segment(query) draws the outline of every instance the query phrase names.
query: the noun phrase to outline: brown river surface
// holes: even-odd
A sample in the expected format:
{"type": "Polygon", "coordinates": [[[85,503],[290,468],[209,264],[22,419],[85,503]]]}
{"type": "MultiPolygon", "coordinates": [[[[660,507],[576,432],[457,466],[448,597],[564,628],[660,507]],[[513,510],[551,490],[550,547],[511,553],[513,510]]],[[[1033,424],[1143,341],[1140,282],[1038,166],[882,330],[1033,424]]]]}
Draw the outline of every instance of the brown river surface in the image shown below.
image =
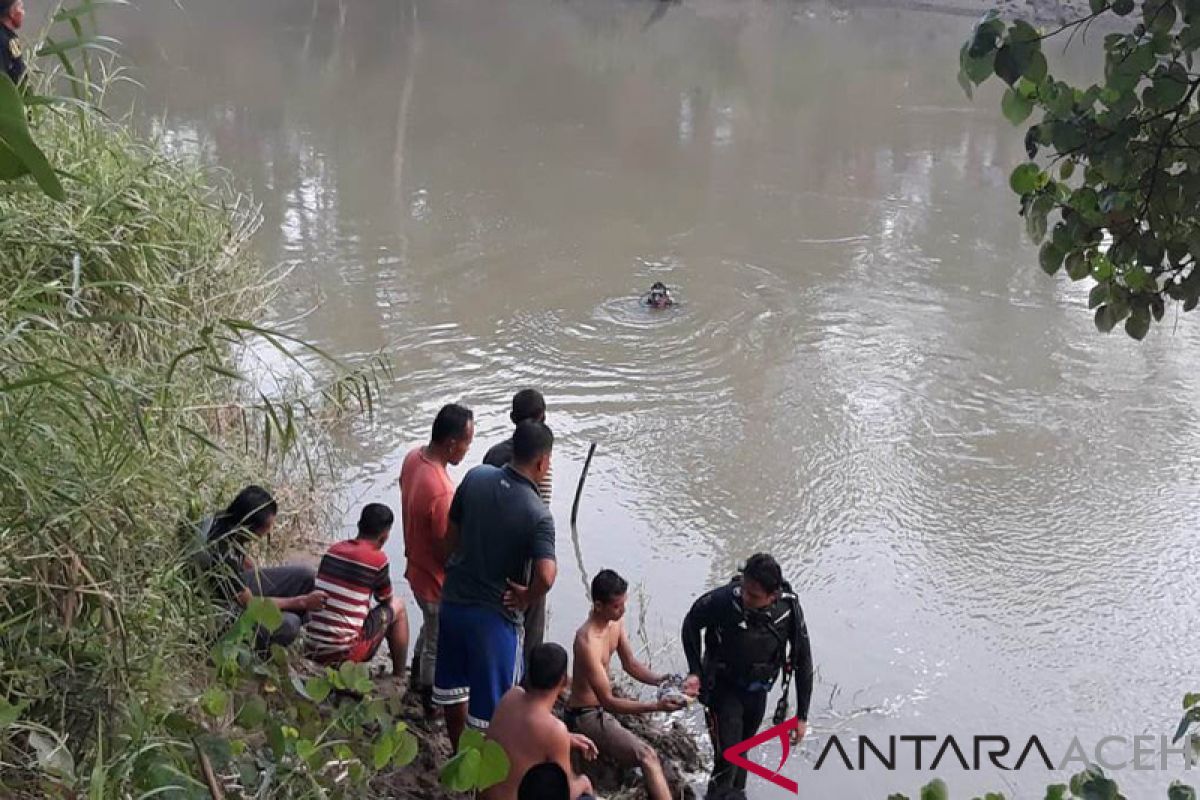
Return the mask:
{"type": "MultiPolygon", "coordinates": [[[[915,789],[930,776],[911,767],[848,772],[838,761],[813,769],[825,741],[921,734],[1010,735],[1018,747],[1035,734],[1058,759],[1071,737],[1173,733],[1182,693],[1196,688],[1200,495],[1194,449],[1200,441],[1197,323],[1174,317],[1142,343],[1094,332],[1083,287],[1040,273],[1006,178],[1021,157],[1021,135],[1002,120],[994,91],[971,104],[955,83],[956,54],[971,17],[882,8],[852,10],[792,2],[689,0],[671,7],[630,0],[433,0],[411,0],[205,0],[180,6],[156,0],[112,24],[145,88],[137,111],[165,142],[220,164],[264,207],[257,247],[265,263],[296,266],[277,316],[291,330],[347,358],[385,352],[394,366],[374,420],[346,436],[345,529],[364,501],[398,502],[395,480],[405,450],[422,441],[440,404],[460,399],[479,415],[472,465],[508,431],[507,398],[527,384],[543,388],[551,405],[561,577],[551,596],[551,637],[565,643],[585,612],[584,581],[602,567],[616,567],[635,585],[629,624],[643,632],[657,665],[681,667],[677,625],[695,595],[725,579],[754,550],[773,551],[802,596],[819,671],[807,746],[784,767],[808,798],[875,798],[915,789]],[[656,314],[638,306],[637,295],[658,278],[676,287],[679,308],[656,314]],[[598,444],[574,538],[568,522],[571,499],[589,441],[598,444]]],[[[939,769],[957,796],[986,788],[1040,799],[1046,770],[965,772],[951,761],[939,769]]],[[[1171,772],[1122,772],[1129,797],[1164,797],[1171,772]]],[[[752,799],[790,796],[752,777],[752,799]]],[[[392,547],[394,575],[403,572],[402,550],[392,547]]]]}

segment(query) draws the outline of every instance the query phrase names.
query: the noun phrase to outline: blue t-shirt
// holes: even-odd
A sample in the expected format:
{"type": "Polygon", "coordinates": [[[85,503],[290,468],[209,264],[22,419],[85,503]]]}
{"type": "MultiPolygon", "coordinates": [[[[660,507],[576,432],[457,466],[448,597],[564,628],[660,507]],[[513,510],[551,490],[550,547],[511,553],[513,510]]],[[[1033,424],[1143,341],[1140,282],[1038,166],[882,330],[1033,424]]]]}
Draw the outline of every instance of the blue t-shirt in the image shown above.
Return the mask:
{"type": "Polygon", "coordinates": [[[538,560],[555,560],[555,533],[553,516],[540,497],[534,484],[509,465],[500,468],[484,465],[471,469],[457,488],[449,510],[449,520],[458,527],[458,546],[448,559],[442,600],[449,603],[484,606],[496,610],[518,625],[524,620],[522,612],[505,610],[501,599],[509,580],[523,584],[528,582],[529,563],[538,560]]]}

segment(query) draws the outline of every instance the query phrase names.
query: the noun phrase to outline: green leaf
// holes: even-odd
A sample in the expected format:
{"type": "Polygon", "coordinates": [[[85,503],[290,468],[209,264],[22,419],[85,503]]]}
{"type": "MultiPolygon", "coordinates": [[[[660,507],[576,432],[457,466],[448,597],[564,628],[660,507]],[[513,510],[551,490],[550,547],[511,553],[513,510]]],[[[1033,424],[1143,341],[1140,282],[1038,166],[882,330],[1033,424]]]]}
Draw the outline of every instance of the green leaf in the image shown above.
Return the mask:
{"type": "Polygon", "coordinates": [[[11,704],[3,698],[0,698],[0,729],[6,728],[16,722],[20,715],[26,703],[11,704]]]}
{"type": "Polygon", "coordinates": [[[968,45],[964,44],[960,52],[960,68],[962,72],[973,84],[978,85],[992,75],[995,55],[994,50],[979,56],[972,55],[968,45]]]}
{"type": "Polygon", "coordinates": [[[1125,323],[1125,329],[1127,334],[1136,340],[1141,341],[1147,334],[1151,324],[1151,316],[1148,308],[1144,306],[1137,306],[1132,311],[1125,323]]]}
{"type": "Polygon", "coordinates": [[[1020,55],[1024,50],[1005,44],[996,53],[994,63],[994,69],[997,76],[1011,86],[1021,77],[1031,56],[1022,61],[1020,55]]]}
{"type": "Polygon", "coordinates": [[[392,761],[393,766],[398,767],[405,767],[412,763],[415,759],[418,753],[418,743],[417,739],[411,732],[403,731],[398,735],[398,745],[393,756],[392,761]]]}
{"type": "Polygon", "coordinates": [[[305,682],[304,687],[305,694],[313,701],[317,703],[323,702],[330,694],[332,687],[328,679],[324,676],[315,676],[310,678],[305,682]]]}
{"type": "Polygon", "coordinates": [[[1152,89],[1156,102],[1152,107],[1161,108],[1169,108],[1178,104],[1186,94],[1188,87],[1188,75],[1184,67],[1176,61],[1162,74],[1155,78],[1148,92],[1152,89]]]}
{"type": "Polygon", "coordinates": [[[460,753],[470,750],[481,750],[485,742],[485,738],[482,732],[471,728],[466,728],[461,735],[459,740],[458,751],[460,753]]]}
{"type": "Polygon", "coordinates": [[[1078,281],[1090,276],[1090,268],[1087,262],[1083,251],[1077,250],[1066,255],[1065,268],[1068,275],[1072,281],[1078,281]]]}
{"type": "Polygon", "coordinates": [[[1075,168],[1074,162],[1070,160],[1064,160],[1061,165],[1059,172],[1061,180],[1068,180],[1073,175],[1075,168]]]}
{"type": "Polygon", "coordinates": [[[1107,0],[1089,0],[1089,6],[1091,13],[1098,14],[1108,7],[1108,4],[1107,0]]]}
{"type": "Polygon", "coordinates": [[[1023,96],[1010,87],[1005,92],[1002,99],[1002,111],[1007,120],[1014,125],[1018,125],[1026,120],[1033,110],[1033,104],[1031,100],[1023,96]]]}
{"type": "Polygon", "coordinates": [[[510,768],[510,762],[503,748],[495,742],[488,740],[483,745],[477,785],[479,789],[486,789],[502,782],[507,778],[510,768]]]}
{"type": "Polygon", "coordinates": [[[1169,33],[1176,22],[1177,14],[1173,0],[1147,0],[1143,5],[1143,19],[1147,29],[1152,33],[1169,33]]]}
{"type": "Polygon", "coordinates": [[[61,202],[66,199],[66,194],[53,169],[44,155],[31,138],[25,117],[24,105],[16,87],[6,74],[0,74],[0,141],[34,178],[41,190],[53,199],[61,202]]]}
{"type": "Polygon", "coordinates": [[[1115,325],[1117,321],[1113,312],[1111,305],[1106,304],[1097,308],[1094,318],[1094,323],[1097,329],[1102,333],[1109,333],[1115,325]]]}
{"type": "Polygon", "coordinates": [[[201,698],[200,703],[203,710],[211,716],[216,717],[222,716],[226,713],[229,703],[229,694],[217,686],[212,686],[205,690],[201,698]]]}
{"type": "Polygon", "coordinates": [[[452,791],[465,792],[473,790],[477,784],[480,765],[482,757],[479,749],[471,748],[464,750],[460,739],[460,752],[448,761],[443,767],[440,773],[440,781],[442,785],[452,791]]]}
{"type": "Polygon", "coordinates": [[[1024,78],[1035,84],[1040,84],[1048,77],[1048,64],[1044,55],[1039,49],[1032,55],[1029,63],[1023,71],[1024,78]]]}
{"type": "Polygon", "coordinates": [[[1111,6],[1114,13],[1119,16],[1125,16],[1131,13],[1134,9],[1135,5],[1133,0],[1114,0],[1111,6]]]}
{"type": "Polygon", "coordinates": [[[390,732],[380,738],[372,747],[372,761],[375,771],[381,770],[392,759],[395,748],[395,743],[390,732]]]}
{"type": "Polygon", "coordinates": [[[267,705],[265,699],[260,695],[254,694],[249,696],[239,711],[235,720],[236,724],[243,728],[252,729],[258,727],[266,717],[267,711],[267,705]]]}
{"type": "Polygon", "coordinates": [[[1028,161],[1016,167],[1010,175],[1010,186],[1014,192],[1021,195],[1030,194],[1038,188],[1038,182],[1041,171],[1037,164],[1028,161]]]}
{"type": "Polygon", "coordinates": [[[1063,259],[1065,254],[1062,249],[1051,241],[1043,244],[1039,250],[1039,263],[1044,272],[1049,275],[1053,275],[1061,268],[1063,259]]]}
{"type": "Polygon", "coordinates": [[[949,800],[949,794],[947,786],[941,779],[935,779],[921,789],[920,800],[949,800]]]}
{"type": "Polygon", "coordinates": [[[1109,288],[1107,284],[1103,283],[1097,283],[1091,290],[1089,294],[1088,303],[1089,310],[1096,308],[1108,300],[1109,294],[1109,288]]]}
{"type": "Polygon", "coordinates": [[[1191,708],[1182,717],[1172,741],[1174,744],[1185,736],[1191,726],[1197,719],[1200,714],[1200,708],[1191,708]]]}
{"type": "Polygon", "coordinates": [[[1188,693],[1184,695],[1183,702],[1183,710],[1189,710],[1191,707],[1200,703],[1200,693],[1188,693]]]}
{"type": "Polygon", "coordinates": [[[318,768],[323,760],[319,753],[319,749],[315,743],[308,739],[299,739],[296,743],[296,754],[309,765],[309,767],[314,769],[318,768]]]}
{"type": "Polygon", "coordinates": [[[255,597],[250,600],[245,610],[246,616],[256,624],[273,633],[283,624],[282,612],[269,598],[255,597]]]}
{"type": "Polygon", "coordinates": [[[1168,790],[1168,800],[1197,800],[1197,795],[1194,789],[1190,786],[1185,785],[1178,781],[1173,781],[1168,790]]]}
{"type": "Polygon", "coordinates": [[[1048,786],[1046,791],[1045,800],[1066,800],[1067,795],[1066,794],[1068,787],[1064,784],[1053,784],[1055,785],[1048,786]]]}

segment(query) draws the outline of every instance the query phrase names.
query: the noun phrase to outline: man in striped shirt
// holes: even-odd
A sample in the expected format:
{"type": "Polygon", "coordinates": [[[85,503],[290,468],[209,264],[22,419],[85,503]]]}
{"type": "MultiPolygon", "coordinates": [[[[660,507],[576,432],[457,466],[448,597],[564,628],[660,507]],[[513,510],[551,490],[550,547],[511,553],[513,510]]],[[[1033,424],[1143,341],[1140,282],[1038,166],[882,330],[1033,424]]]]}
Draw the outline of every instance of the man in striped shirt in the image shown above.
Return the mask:
{"type": "Polygon", "coordinates": [[[385,638],[388,642],[394,675],[403,676],[406,669],[409,638],[408,620],[402,599],[393,595],[387,557],[383,550],[394,520],[393,512],[385,505],[372,502],[364,507],[357,525],[358,538],[335,543],[322,557],[316,578],[316,587],[327,594],[328,598],[323,608],[311,615],[306,625],[306,640],[309,656],[320,663],[367,662],[373,658],[385,638]]]}

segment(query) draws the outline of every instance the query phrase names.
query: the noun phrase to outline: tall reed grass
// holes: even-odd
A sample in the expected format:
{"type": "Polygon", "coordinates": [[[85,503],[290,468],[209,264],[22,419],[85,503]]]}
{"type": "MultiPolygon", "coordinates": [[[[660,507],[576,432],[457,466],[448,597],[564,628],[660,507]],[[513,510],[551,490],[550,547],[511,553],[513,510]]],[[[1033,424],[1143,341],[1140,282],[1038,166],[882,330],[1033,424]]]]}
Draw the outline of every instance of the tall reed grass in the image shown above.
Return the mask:
{"type": "MultiPolygon", "coordinates": [[[[199,165],[178,161],[82,103],[68,110],[46,103],[35,109],[32,131],[61,176],[68,199],[60,203],[32,190],[0,184],[0,796],[137,796],[146,754],[167,734],[162,722],[205,665],[214,625],[214,609],[188,568],[192,541],[184,524],[221,505],[245,481],[312,487],[320,470],[322,438],[331,406],[370,408],[374,372],[338,372],[323,389],[290,387],[270,397],[259,391],[249,340],[280,350],[297,364],[320,358],[315,350],[258,324],[283,275],[256,264],[246,245],[261,221],[256,208],[199,165]]],[[[70,78],[73,86],[94,71],[81,69],[70,78]]]]}

